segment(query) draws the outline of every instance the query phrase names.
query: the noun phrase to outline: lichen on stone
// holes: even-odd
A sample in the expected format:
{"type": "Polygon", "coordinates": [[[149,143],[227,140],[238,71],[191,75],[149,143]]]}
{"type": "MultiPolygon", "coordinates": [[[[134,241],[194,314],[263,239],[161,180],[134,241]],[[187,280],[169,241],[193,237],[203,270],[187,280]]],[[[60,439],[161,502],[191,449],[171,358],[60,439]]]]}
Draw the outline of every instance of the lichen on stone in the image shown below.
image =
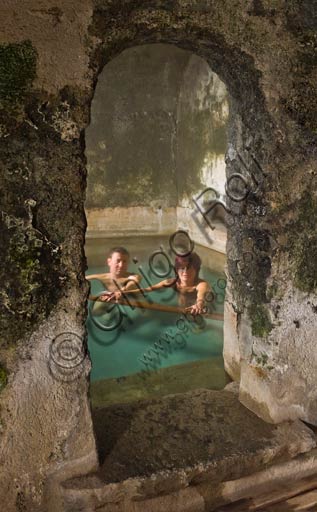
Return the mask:
{"type": "Polygon", "coordinates": [[[260,304],[251,304],[248,309],[249,314],[251,322],[252,335],[260,337],[267,337],[271,331],[273,327],[267,311],[264,305],[260,304]]]}
{"type": "Polygon", "coordinates": [[[0,108],[5,109],[16,106],[18,103],[22,102],[36,75],[36,67],[37,53],[31,42],[27,40],[17,43],[4,44],[0,45],[0,108]]]}
{"type": "Polygon", "coordinates": [[[274,282],[268,287],[267,294],[268,300],[270,300],[270,301],[275,297],[277,296],[278,292],[278,284],[275,282],[274,282]]]}
{"type": "Polygon", "coordinates": [[[8,228],[5,224],[0,237],[6,250],[2,255],[4,266],[7,270],[3,278],[2,302],[0,307],[1,315],[0,327],[1,331],[0,340],[0,347],[5,348],[16,345],[17,341],[33,330],[37,323],[46,317],[51,307],[55,304],[60,291],[59,272],[58,274],[59,255],[48,241],[29,227],[15,225],[8,228]],[[47,265],[51,269],[52,273],[47,271],[47,265]]]}
{"type": "Polygon", "coordinates": [[[290,254],[293,260],[292,264],[294,271],[294,283],[297,288],[306,292],[314,292],[317,288],[317,236],[316,229],[317,207],[317,199],[310,190],[303,194],[299,207],[299,213],[297,219],[293,224],[291,230],[291,234],[289,238],[290,244],[290,254]]]}

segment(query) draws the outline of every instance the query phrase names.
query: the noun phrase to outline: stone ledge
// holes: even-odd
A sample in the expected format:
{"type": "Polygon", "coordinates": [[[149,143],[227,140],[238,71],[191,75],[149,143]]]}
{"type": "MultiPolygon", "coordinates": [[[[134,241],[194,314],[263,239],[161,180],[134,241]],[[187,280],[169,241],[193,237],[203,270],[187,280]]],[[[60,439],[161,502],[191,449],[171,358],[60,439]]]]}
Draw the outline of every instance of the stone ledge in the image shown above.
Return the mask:
{"type": "MultiPolygon", "coordinates": [[[[66,504],[75,502],[79,510],[91,510],[104,505],[106,511],[108,505],[116,507],[108,510],[134,510],[134,508],[121,508],[120,503],[137,502],[181,491],[190,486],[209,484],[216,490],[221,483],[247,476],[278,463],[288,461],[297,455],[312,450],[316,446],[315,434],[299,420],[293,423],[287,422],[277,425],[267,424],[241,405],[234,393],[202,389],[182,394],[170,395],[161,399],[127,405],[117,405],[104,410],[104,431],[109,447],[100,470],[93,475],[64,482],[63,489],[66,504]]],[[[73,510],[66,505],[66,510],[73,510]]]]}

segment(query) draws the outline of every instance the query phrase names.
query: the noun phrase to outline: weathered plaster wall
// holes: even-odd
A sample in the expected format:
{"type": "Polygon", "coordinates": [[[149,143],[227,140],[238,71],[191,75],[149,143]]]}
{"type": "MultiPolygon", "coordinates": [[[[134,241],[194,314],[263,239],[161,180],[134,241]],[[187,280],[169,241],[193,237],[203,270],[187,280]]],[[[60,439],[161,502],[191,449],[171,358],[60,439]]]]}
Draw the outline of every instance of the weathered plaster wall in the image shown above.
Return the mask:
{"type": "Polygon", "coordinates": [[[105,208],[100,208],[86,209],[87,225],[87,238],[114,237],[122,237],[130,235],[141,236],[160,234],[169,234],[173,232],[177,229],[177,224],[176,207],[168,207],[163,208],[159,205],[158,207],[150,206],[144,206],[105,208]]]}
{"type": "Polygon", "coordinates": [[[94,207],[135,206],[148,206],[158,201],[165,206],[175,206],[177,202],[175,151],[173,140],[175,136],[177,123],[176,114],[178,94],[184,68],[188,60],[187,53],[169,46],[153,45],[127,49],[109,63],[99,75],[91,111],[91,123],[86,132],[86,151],[89,175],[86,204],[87,208],[94,207]]]}
{"type": "Polygon", "coordinates": [[[172,232],[193,211],[192,197],[211,185],[224,194],[225,177],[226,123],[228,116],[228,100],[225,86],[211,70],[206,61],[175,46],[158,44],[135,47],[124,51],[107,65],[99,75],[91,110],[91,122],[86,131],[86,148],[88,179],[86,206],[88,236],[106,235],[112,236],[126,232],[138,234],[172,232]],[[175,209],[177,205],[188,208],[191,212],[175,209]],[[174,218],[168,215],[174,206],[174,218]]]}
{"type": "Polygon", "coordinates": [[[179,197],[179,205],[193,207],[191,196],[200,192],[207,186],[213,187],[222,195],[225,191],[225,155],[227,147],[227,125],[229,109],[227,91],[225,85],[211,69],[207,62],[195,55],[191,55],[183,74],[179,96],[177,122],[178,127],[177,134],[177,185],[179,197]]]}
{"type": "MultiPolygon", "coordinates": [[[[179,200],[176,214],[177,218],[177,229],[184,229],[188,231],[189,235],[195,242],[225,254],[227,237],[226,228],[223,222],[224,210],[220,207],[209,216],[215,229],[210,229],[206,223],[193,200],[208,187],[214,188],[218,192],[220,200],[225,198],[226,169],[225,156],[227,145],[227,131],[229,108],[229,99],[225,85],[211,69],[205,60],[192,55],[185,69],[178,104],[177,159],[177,186],[179,193],[179,200]]],[[[206,193],[198,202],[203,211],[207,209],[210,193],[206,193]]]]}
{"type": "Polygon", "coordinates": [[[89,124],[89,107],[98,73],[109,60],[127,47],[157,42],[175,44],[202,56],[225,83],[231,96],[228,165],[228,176],[238,169],[250,180],[250,192],[244,202],[227,201],[236,214],[230,224],[228,244],[228,269],[232,294],[231,306],[237,315],[239,350],[235,359],[241,370],[240,400],[270,422],[298,416],[312,423],[317,423],[316,364],[316,213],[317,209],[315,168],[317,103],[316,87],[316,12],[314,3],[307,0],[218,1],[214,0],[136,1],[101,0],[95,1],[28,0],[7,2],[2,10],[1,59],[1,159],[3,171],[0,176],[2,193],[1,238],[1,279],[3,284],[1,310],[1,364],[8,370],[1,382],[6,385],[1,393],[1,494],[4,510],[39,510],[46,476],[70,464],[76,457],[90,458],[90,466],[76,466],[76,472],[94,465],[93,435],[88,411],[86,366],[74,383],[70,385],[48,375],[49,347],[58,333],[71,329],[82,338],[87,288],[84,279],[83,243],[85,226],[84,212],[85,166],[83,131],[89,124]],[[240,162],[238,153],[244,158],[246,169],[240,162]],[[259,185],[249,179],[252,172],[259,185]]]}

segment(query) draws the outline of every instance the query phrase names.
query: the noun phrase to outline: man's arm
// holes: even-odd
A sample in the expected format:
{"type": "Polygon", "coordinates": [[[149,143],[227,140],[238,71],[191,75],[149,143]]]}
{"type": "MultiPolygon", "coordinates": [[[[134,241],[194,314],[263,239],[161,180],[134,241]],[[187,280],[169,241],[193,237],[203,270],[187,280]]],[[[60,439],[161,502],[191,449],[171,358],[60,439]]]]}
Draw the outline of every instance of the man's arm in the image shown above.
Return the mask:
{"type": "Polygon", "coordinates": [[[128,293],[139,293],[148,292],[156,290],[169,286],[171,279],[165,279],[165,280],[145,288],[140,288],[139,283],[134,281],[134,287],[132,281],[128,283],[132,285],[131,286],[130,288],[126,287],[120,289],[124,291],[128,290],[128,293]],[[137,288],[135,288],[135,283],[137,286],[137,288]]]}
{"type": "Polygon", "coordinates": [[[170,285],[171,279],[167,279],[149,287],[143,288],[139,287],[139,283],[131,280],[131,288],[127,289],[127,287],[120,287],[120,284],[115,283],[118,288],[118,291],[112,293],[107,296],[101,298],[101,300],[106,301],[110,301],[114,299],[118,299],[122,298],[126,294],[130,295],[131,294],[143,293],[143,296],[145,292],[149,292],[163,288],[170,285]]]}
{"type": "Polygon", "coordinates": [[[136,285],[139,288],[138,286],[141,280],[141,276],[137,274],[129,276],[129,277],[124,286],[121,287],[121,290],[124,291],[135,289],[136,285]]]}
{"type": "MultiPolygon", "coordinates": [[[[86,278],[88,280],[97,279],[102,283],[105,288],[105,290],[104,291],[99,293],[98,295],[101,297],[107,297],[111,295],[113,293],[107,290],[108,283],[107,274],[103,273],[104,274],[95,274],[87,275],[86,278]]],[[[92,298],[94,297],[98,297],[96,296],[89,295],[89,300],[96,300],[92,298]]],[[[91,286],[90,288],[90,294],[91,292],[91,286]]]]}
{"type": "Polygon", "coordinates": [[[87,275],[85,276],[87,280],[96,279],[100,279],[104,278],[105,274],[90,274],[92,275],[87,275]]]}

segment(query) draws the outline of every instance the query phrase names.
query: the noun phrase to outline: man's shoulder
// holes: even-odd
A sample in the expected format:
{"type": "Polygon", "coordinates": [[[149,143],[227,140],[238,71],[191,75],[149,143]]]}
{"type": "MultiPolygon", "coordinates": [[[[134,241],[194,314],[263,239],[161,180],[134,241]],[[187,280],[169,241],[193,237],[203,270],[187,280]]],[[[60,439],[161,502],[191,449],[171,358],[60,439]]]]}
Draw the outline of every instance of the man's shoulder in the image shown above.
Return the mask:
{"type": "Polygon", "coordinates": [[[108,279],[110,278],[110,274],[108,273],[98,273],[96,274],[89,274],[85,277],[91,278],[94,277],[92,278],[101,279],[108,279]]]}
{"type": "Polygon", "coordinates": [[[133,279],[136,280],[140,280],[141,278],[142,277],[138,274],[131,272],[132,273],[128,273],[126,277],[127,278],[133,279]]]}
{"type": "Polygon", "coordinates": [[[111,277],[110,273],[103,273],[99,274],[100,279],[111,279],[111,277]]]}
{"type": "Polygon", "coordinates": [[[130,279],[131,280],[139,280],[141,277],[138,275],[134,273],[126,273],[125,275],[117,278],[115,279],[119,282],[124,282],[130,279]]]}

